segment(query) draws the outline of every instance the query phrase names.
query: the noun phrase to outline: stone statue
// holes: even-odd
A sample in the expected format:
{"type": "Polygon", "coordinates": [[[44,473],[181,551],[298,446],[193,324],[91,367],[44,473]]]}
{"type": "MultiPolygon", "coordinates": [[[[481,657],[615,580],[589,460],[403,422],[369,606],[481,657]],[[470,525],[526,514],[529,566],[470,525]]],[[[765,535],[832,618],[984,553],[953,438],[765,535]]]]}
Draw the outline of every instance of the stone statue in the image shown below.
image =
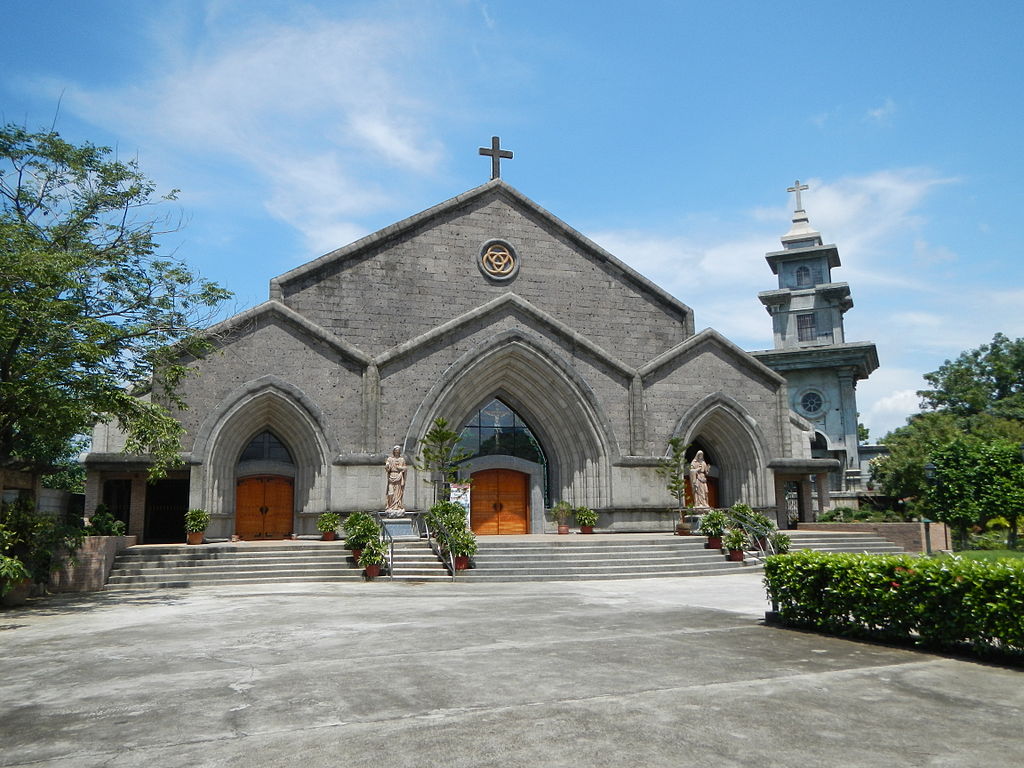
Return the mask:
{"type": "Polygon", "coordinates": [[[708,477],[711,467],[704,459],[703,451],[699,450],[690,463],[689,475],[693,499],[693,508],[709,508],[708,495],[708,477]]]}
{"type": "Polygon", "coordinates": [[[392,450],[391,455],[386,459],[385,468],[387,477],[386,506],[383,514],[388,517],[400,517],[404,515],[404,494],[407,471],[406,461],[402,455],[400,446],[395,445],[392,450]]]}

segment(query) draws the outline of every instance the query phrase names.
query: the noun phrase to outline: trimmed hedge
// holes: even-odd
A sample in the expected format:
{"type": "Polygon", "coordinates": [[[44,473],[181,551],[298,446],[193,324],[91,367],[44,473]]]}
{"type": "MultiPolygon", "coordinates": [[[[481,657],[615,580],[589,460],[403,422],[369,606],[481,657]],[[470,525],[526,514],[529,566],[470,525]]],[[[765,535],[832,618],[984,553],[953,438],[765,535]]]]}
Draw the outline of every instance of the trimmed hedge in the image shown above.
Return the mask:
{"type": "Polygon", "coordinates": [[[844,636],[893,641],[909,641],[933,649],[961,649],[966,643],[977,653],[1024,654],[1024,561],[981,562],[954,557],[936,559],[907,555],[837,554],[805,551],[794,554],[768,557],[764,565],[764,580],[770,599],[776,603],[782,623],[844,636]]]}

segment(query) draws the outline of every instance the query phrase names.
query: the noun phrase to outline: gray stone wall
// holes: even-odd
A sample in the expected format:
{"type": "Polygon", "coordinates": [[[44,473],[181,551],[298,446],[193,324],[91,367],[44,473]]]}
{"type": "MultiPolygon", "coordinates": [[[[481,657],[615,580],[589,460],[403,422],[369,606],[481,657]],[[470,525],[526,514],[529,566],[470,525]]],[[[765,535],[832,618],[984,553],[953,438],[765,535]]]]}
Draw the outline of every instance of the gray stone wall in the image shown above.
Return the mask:
{"type": "Polygon", "coordinates": [[[635,367],[684,339],[684,321],[665,304],[644,293],[615,270],[535,216],[495,192],[479,198],[420,229],[393,240],[385,240],[369,251],[326,264],[282,284],[283,300],[290,307],[369,354],[379,353],[471,310],[510,290],[551,314],[635,367]],[[504,238],[514,247],[522,262],[518,275],[509,282],[496,283],[483,276],[476,265],[481,245],[493,238],[504,238]]]}

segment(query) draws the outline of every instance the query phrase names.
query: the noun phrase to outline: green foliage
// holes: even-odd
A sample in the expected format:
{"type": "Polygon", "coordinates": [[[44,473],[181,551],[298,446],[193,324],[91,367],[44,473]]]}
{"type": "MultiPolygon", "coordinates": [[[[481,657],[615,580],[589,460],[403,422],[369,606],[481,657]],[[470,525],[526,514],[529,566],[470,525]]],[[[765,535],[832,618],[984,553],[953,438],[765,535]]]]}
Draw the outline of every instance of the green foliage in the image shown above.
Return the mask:
{"type": "Polygon", "coordinates": [[[873,519],[874,514],[871,510],[848,507],[836,507],[825,511],[817,516],[817,522],[852,522],[867,521],[873,519]]]}
{"type": "Polygon", "coordinates": [[[598,513],[586,506],[578,506],[573,509],[573,513],[577,524],[580,526],[592,526],[596,525],[598,518],[598,513]]]}
{"type": "Polygon", "coordinates": [[[765,562],[765,582],[770,599],[777,604],[783,623],[851,637],[909,641],[931,648],[955,649],[967,644],[976,651],[1024,654],[1024,561],[977,562],[955,557],[935,559],[905,555],[832,554],[805,550],[785,557],[768,557],[765,562]]]}
{"type": "Polygon", "coordinates": [[[741,528],[730,528],[724,534],[722,538],[723,548],[730,550],[741,550],[745,548],[747,541],[746,533],[741,528]]]}
{"type": "Polygon", "coordinates": [[[678,510],[681,514],[686,505],[686,493],[689,464],[685,457],[689,445],[684,443],[682,438],[674,437],[669,440],[669,447],[668,456],[660,459],[656,471],[666,482],[666,488],[676,501],[678,510]]]}
{"type": "MultiPolygon", "coordinates": [[[[859,444],[865,444],[869,442],[870,432],[868,428],[862,423],[858,421],[857,426],[857,438],[859,444]]],[[[860,413],[858,413],[857,415],[859,420],[860,413]]]]}
{"type": "Polygon", "coordinates": [[[558,502],[551,507],[550,512],[553,519],[559,524],[567,524],[568,520],[573,516],[573,506],[568,502],[563,500],[558,502]]]}
{"type": "Polygon", "coordinates": [[[367,512],[353,512],[348,515],[343,524],[343,529],[346,535],[345,546],[350,550],[364,549],[368,542],[380,539],[380,530],[376,520],[367,512]]]}
{"type": "Polygon", "coordinates": [[[790,551],[792,543],[792,539],[789,535],[779,532],[774,532],[769,537],[769,542],[775,554],[786,554],[790,551]]]}
{"type": "Polygon", "coordinates": [[[86,527],[85,532],[87,536],[124,536],[126,527],[124,522],[116,519],[109,511],[105,504],[98,504],[86,527]]]}
{"type": "Polygon", "coordinates": [[[82,544],[85,535],[83,529],[37,511],[33,502],[27,499],[21,499],[12,503],[0,503],[0,568],[7,574],[25,573],[36,584],[48,584],[52,573],[62,567],[82,544]]]}
{"type": "Polygon", "coordinates": [[[169,408],[184,407],[175,389],[187,371],[180,360],[207,348],[198,330],[230,294],[216,285],[196,277],[178,260],[157,257],[159,226],[167,222],[145,218],[144,213],[158,202],[153,185],[132,161],[112,160],[110,148],[66,143],[55,132],[32,133],[11,124],[0,128],[0,293],[5,299],[0,322],[0,467],[46,471],[66,455],[76,436],[88,433],[98,418],[111,418],[127,435],[126,451],[151,455],[154,478],[179,461],[181,426],[172,418],[169,408]],[[152,392],[148,400],[133,396],[142,388],[152,392]]]}
{"type": "Polygon", "coordinates": [[[709,537],[720,537],[724,532],[728,522],[725,513],[717,509],[713,509],[701,516],[700,523],[700,533],[709,537]]]}
{"type": "Polygon", "coordinates": [[[427,514],[427,523],[431,530],[436,532],[436,537],[441,548],[458,556],[472,556],[476,554],[478,547],[475,534],[470,530],[465,508],[460,504],[449,501],[440,501],[432,505],[427,514]]]}
{"type": "Polygon", "coordinates": [[[360,567],[365,568],[370,565],[381,565],[386,564],[389,547],[387,543],[379,538],[373,538],[366,541],[362,547],[358,563],[360,567]]]}
{"type": "Polygon", "coordinates": [[[1011,340],[1002,333],[996,333],[991,343],[962,353],[956,360],[946,361],[938,370],[923,376],[931,387],[917,392],[926,408],[950,413],[961,418],[984,414],[1003,419],[1024,421],[1024,339],[1011,340]]]}
{"type": "Polygon", "coordinates": [[[932,518],[950,524],[958,533],[961,548],[966,548],[968,528],[1000,515],[1009,522],[1008,535],[1008,548],[1015,548],[1017,539],[1017,520],[1024,508],[1024,466],[1018,444],[1003,440],[984,442],[976,438],[960,437],[934,452],[930,457],[935,466],[935,478],[929,486],[921,510],[932,518]]]}
{"type": "Polygon", "coordinates": [[[200,533],[206,530],[210,521],[210,515],[205,509],[196,508],[187,511],[185,517],[185,529],[187,533],[200,533]]]}
{"type": "Polygon", "coordinates": [[[421,442],[421,453],[415,464],[418,470],[428,472],[432,478],[429,482],[435,483],[435,500],[437,496],[437,487],[441,487],[441,500],[448,500],[450,496],[450,485],[458,479],[459,465],[473,455],[458,445],[460,434],[449,428],[447,420],[443,418],[436,418],[421,442]]]}
{"type": "Polygon", "coordinates": [[[317,530],[324,533],[331,532],[335,532],[339,526],[341,521],[340,517],[337,513],[331,512],[324,512],[319,515],[316,522],[317,530]]]}

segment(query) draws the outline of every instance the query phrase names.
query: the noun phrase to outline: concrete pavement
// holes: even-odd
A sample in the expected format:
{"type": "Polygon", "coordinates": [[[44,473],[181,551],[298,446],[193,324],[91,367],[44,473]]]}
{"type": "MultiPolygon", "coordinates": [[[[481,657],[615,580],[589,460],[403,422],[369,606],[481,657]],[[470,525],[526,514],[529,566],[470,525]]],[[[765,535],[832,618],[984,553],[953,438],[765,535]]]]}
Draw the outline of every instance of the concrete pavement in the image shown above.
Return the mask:
{"type": "Polygon", "coordinates": [[[1024,707],[1024,679],[1017,670],[769,627],[759,623],[767,606],[759,573],[699,578],[512,584],[297,584],[252,588],[213,588],[55,597],[33,607],[0,611],[0,766],[302,766],[666,766],[1020,766],[1024,761],[1020,725],[1024,707]]]}

